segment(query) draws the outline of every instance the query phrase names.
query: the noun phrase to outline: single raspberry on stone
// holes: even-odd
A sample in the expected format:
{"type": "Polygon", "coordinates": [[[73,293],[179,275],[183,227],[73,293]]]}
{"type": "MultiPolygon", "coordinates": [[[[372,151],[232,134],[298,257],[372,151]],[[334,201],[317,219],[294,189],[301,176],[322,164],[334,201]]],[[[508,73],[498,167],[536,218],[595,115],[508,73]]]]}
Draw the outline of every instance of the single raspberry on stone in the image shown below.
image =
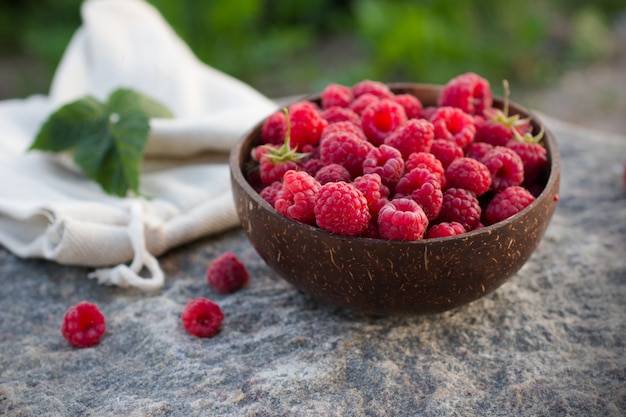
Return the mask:
{"type": "Polygon", "coordinates": [[[298,171],[290,170],[285,173],[283,178],[281,190],[277,193],[274,205],[275,209],[281,214],[300,222],[313,225],[315,222],[314,207],[316,198],[321,186],[317,180],[304,171],[298,171]]]}
{"type": "Polygon", "coordinates": [[[465,148],[465,156],[471,158],[475,159],[480,161],[488,152],[492,150],[494,146],[488,143],[484,142],[473,142],[465,148]]]}
{"type": "Polygon", "coordinates": [[[322,108],[326,109],[337,106],[340,107],[346,107],[353,101],[354,97],[352,91],[350,87],[338,84],[329,84],[322,90],[321,95],[321,102],[322,108]]]}
{"type": "Polygon", "coordinates": [[[320,143],[326,137],[335,133],[340,132],[349,132],[354,134],[363,140],[367,140],[366,136],[360,126],[360,122],[359,125],[349,121],[342,121],[338,122],[332,123],[326,126],[323,131],[320,139],[320,143]]]}
{"type": "Polygon", "coordinates": [[[239,289],[248,283],[249,279],[249,273],[245,266],[232,251],[227,251],[212,261],[207,270],[206,278],[209,285],[215,289],[220,293],[224,294],[231,293],[239,289]]]}
{"type": "Polygon", "coordinates": [[[456,222],[441,222],[443,223],[436,224],[430,227],[426,232],[425,238],[429,239],[432,238],[437,238],[454,236],[462,234],[466,232],[464,228],[460,223],[456,222]]]}
{"type": "Polygon", "coordinates": [[[381,178],[383,184],[392,189],[393,189],[404,173],[405,163],[399,150],[393,147],[384,144],[376,148],[371,149],[363,162],[363,174],[378,174],[381,178]]]}
{"type": "Polygon", "coordinates": [[[64,315],[61,327],[61,332],[63,336],[72,346],[82,348],[94,346],[98,344],[106,330],[106,326],[105,317],[96,304],[84,301],[69,308],[64,315]]]}
{"type": "Polygon", "coordinates": [[[195,336],[205,338],[213,337],[219,330],[224,318],[223,312],[219,306],[211,300],[201,297],[199,297],[187,303],[181,315],[182,324],[187,332],[195,336]]]}
{"type": "Polygon", "coordinates": [[[360,125],[361,119],[359,115],[351,109],[343,107],[334,106],[322,110],[320,114],[322,118],[326,120],[330,124],[345,121],[349,121],[357,125],[360,125]]]}
{"type": "Polygon", "coordinates": [[[307,145],[312,146],[318,145],[323,129],[327,126],[328,122],[322,118],[312,102],[302,101],[291,104],[288,108],[290,126],[291,146],[301,151],[305,150],[307,145]]]}
{"type": "Polygon", "coordinates": [[[460,188],[449,188],[444,192],[441,210],[438,217],[437,222],[457,222],[463,225],[465,231],[471,231],[478,225],[481,219],[481,208],[478,200],[475,194],[471,191],[460,188]]]}
{"type": "Polygon", "coordinates": [[[460,75],[450,80],[441,90],[438,99],[438,106],[441,107],[447,106],[458,107],[466,113],[473,115],[482,114],[484,110],[492,107],[493,99],[493,95],[488,81],[484,78],[472,72],[468,72],[460,75]]]}
{"type": "Polygon", "coordinates": [[[271,184],[262,188],[259,194],[266,201],[273,207],[275,202],[276,196],[282,188],[282,184],[280,181],[276,181],[271,184]]]}
{"type": "Polygon", "coordinates": [[[336,163],[331,163],[322,166],[315,175],[315,179],[321,184],[325,184],[329,182],[335,182],[339,181],[350,182],[352,178],[350,173],[347,168],[340,164],[336,163]]]}
{"type": "Polygon", "coordinates": [[[265,120],[263,124],[260,138],[262,143],[267,144],[275,144],[279,145],[284,143],[287,126],[287,122],[285,112],[279,111],[272,114],[265,120]]]}
{"type": "Polygon", "coordinates": [[[456,159],[450,164],[445,173],[447,187],[452,188],[463,188],[472,191],[478,196],[482,195],[490,189],[492,179],[489,169],[482,163],[472,158],[464,157],[456,159]]]}
{"type": "Polygon", "coordinates": [[[405,198],[395,199],[390,201],[381,208],[378,214],[378,230],[382,239],[391,240],[412,241],[421,239],[428,225],[428,220],[423,210],[415,201],[405,198]]]}
{"type": "Polygon", "coordinates": [[[378,96],[370,93],[366,93],[356,98],[349,104],[348,108],[352,110],[356,113],[362,116],[363,111],[371,104],[380,100],[378,96]]]}
{"type": "Polygon", "coordinates": [[[386,137],[402,125],[407,122],[407,117],[404,108],[399,104],[389,99],[382,99],[371,104],[365,109],[361,115],[362,121],[362,128],[366,136],[371,143],[377,146],[383,144],[386,137]]]}
{"type": "Polygon", "coordinates": [[[445,171],[441,162],[436,156],[429,152],[417,152],[409,155],[405,163],[405,171],[408,172],[416,168],[423,168],[437,175],[437,177],[442,188],[446,187],[445,171]]]}
{"type": "Polygon", "coordinates": [[[487,225],[493,224],[508,218],[521,211],[535,201],[535,197],[527,190],[520,186],[511,186],[496,194],[489,203],[484,214],[484,220],[487,225]]]}
{"type": "Polygon", "coordinates": [[[451,141],[444,139],[435,139],[432,144],[430,152],[440,161],[444,169],[448,167],[452,161],[456,159],[464,156],[464,152],[462,148],[453,141],[451,141]]]}
{"type": "Polygon", "coordinates": [[[491,189],[497,192],[501,191],[508,187],[515,185],[520,185],[524,179],[524,168],[523,163],[520,157],[514,150],[500,146],[496,146],[482,158],[482,162],[490,171],[492,180],[491,189]]]}
{"type": "Polygon", "coordinates": [[[527,188],[533,186],[546,174],[549,166],[546,149],[539,143],[543,136],[544,130],[542,128],[538,135],[534,136],[529,132],[523,135],[515,133],[515,139],[508,142],[505,146],[515,151],[520,157],[523,163],[524,171],[524,180],[521,184],[527,188]]]}
{"type": "Polygon", "coordinates": [[[368,202],[364,195],[351,183],[341,182],[333,182],[322,185],[319,192],[315,203],[314,210],[317,225],[322,229],[331,233],[348,236],[355,236],[363,233],[368,226],[371,216],[368,206],[368,202]]]}
{"type": "Polygon", "coordinates": [[[398,94],[391,98],[392,100],[401,105],[405,110],[408,119],[416,119],[422,117],[422,113],[423,105],[419,99],[415,96],[411,94],[398,94]]]}
{"type": "Polygon", "coordinates": [[[409,197],[418,203],[429,220],[434,220],[438,215],[442,205],[443,197],[441,186],[437,178],[437,175],[423,168],[415,168],[403,176],[396,185],[396,192],[403,196],[409,197]]]}
{"type": "Polygon", "coordinates": [[[474,123],[474,118],[458,108],[452,107],[440,107],[432,116],[430,119],[434,127],[434,134],[436,138],[453,141],[462,148],[466,147],[473,141],[476,130],[474,123]]]}
{"type": "Polygon", "coordinates": [[[394,94],[387,85],[381,82],[369,80],[364,80],[355,84],[352,88],[352,90],[354,97],[359,97],[365,94],[372,94],[380,98],[392,98],[394,94]]]}
{"type": "Polygon", "coordinates": [[[435,136],[434,127],[432,123],[424,119],[411,119],[400,126],[385,138],[384,144],[392,146],[400,151],[404,159],[408,159],[409,155],[415,152],[429,152],[435,136]]]}
{"type": "Polygon", "coordinates": [[[373,146],[368,141],[364,141],[354,134],[346,131],[325,136],[319,146],[320,159],[324,165],[335,163],[343,165],[349,172],[352,178],[363,174],[363,163],[373,146]]]}

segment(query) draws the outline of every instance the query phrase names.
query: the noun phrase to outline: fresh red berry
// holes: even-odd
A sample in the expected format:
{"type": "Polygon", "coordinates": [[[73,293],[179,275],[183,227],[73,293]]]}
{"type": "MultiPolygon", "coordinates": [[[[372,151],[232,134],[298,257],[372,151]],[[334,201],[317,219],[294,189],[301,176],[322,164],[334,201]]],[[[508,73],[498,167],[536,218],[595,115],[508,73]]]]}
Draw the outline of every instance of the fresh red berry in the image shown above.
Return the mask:
{"type": "Polygon", "coordinates": [[[410,154],[405,163],[405,171],[408,172],[416,168],[424,168],[436,175],[442,188],[446,187],[445,171],[441,162],[435,155],[429,152],[418,152],[410,154]]]}
{"type": "Polygon", "coordinates": [[[261,142],[265,144],[276,144],[281,145],[284,141],[287,128],[286,116],[284,112],[280,111],[272,114],[264,121],[261,133],[261,142]]]}
{"type": "Polygon", "coordinates": [[[496,146],[483,157],[481,161],[490,171],[492,179],[491,189],[497,192],[501,191],[508,187],[515,185],[520,185],[524,179],[524,168],[522,160],[514,150],[500,146],[496,146]]]}
{"type": "Polygon", "coordinates": [[[301,151],[305,150],[307,146],[316,146],[319,142],[323,130],[329,122],[323,119],[315,107],[310,102],[300,101],[289,106],[289,116],[291,135],[291,146],[301,151]]]}
{"type": "Polygon", "coordinates": [[[260,176],[261,182],[265,185],[270,185],[277,181],[281,181],[284,173],[290,170],[298,170],[300,167],[300,163],[293,160],[275,160],[267,155],[263,155],[260,160],[260,176]]]}
{"type": "Polygon", "coordinates": [[[487,225],[490,225],[506,219],[521,211],[533,202],[536,198],[527,190],[520,186],[511,186],[496,194],[489,203],[485,211],[484,219],[487,225]]]}
{"type": "Polygon", "coordinates": [[[382,184],[381,177],[377,174],[365,174],[354,179],[353,184],[358,190],[362,192],[366,199],[371,213],[374,207],[374,215],[380,207],[376,207],[381,198],[386,197],[382,191],[382,184]]]}
{"type": "Polygon", "coordinates": [[[382,183],[388,187],[393,188],[404,173],[405,163],[399,150],[393,147],[384,144],[376,148],[371,149],[363,162],[363,174],[377,174],[381,177],[382,183]]]}
{"type": "Polygon", "coordinates": [[[320,159],[318,158],[311,158],[302,164],[301,170],[302,170],[308,173],[312,176],[315,177],[316,174],[324,165],[320,159]]]}
{"type": "Polygon", "coordinates": [[[480,114],[485,110],[492,107],[493,99],[493,95],[488,81],[484,78],[474,73],[468,72],[453,78],[444,86],[440,92],[438,99],[438,103],[439,107],[448,106],[457,107],[461,109],[466,113],[473,115],[480,114]]]}
{"type": "Polygon", "coordinates": [[[372,94],[380,98],[390,98],[394,96],[394,94],[387,85],[381,82],[377,81],[368,80],[364,80],[357,83],[352,87],[352,91],[355,97],[361,96],[365,94],[372,94]]]}
{"type": "Polygon", "coordinates": [[[321,102],[322,108],[326,109],[337,106],[340,107],[346,107],[353,101],[354,97],[352,91],[350,87],[337,84],[329,84],[322,90],[321,97],[321,102]]]}
{"type": "Polygon", "coordinates": [[[259,193],[262,198],[267,201],[273,208],[276,197],[278,193],[282,188],[282,184],[280,181],[276,181],[270,185],[264,186],[259,193]]]}
{"type": "Polygon", "coordinates": [[[416,96],[409,94],[398,94],[391,98],[392,100],[401,105],[405,110],[408,119],[416,119],[422,117],[422,112],[423,106],[420,100],[416,96]]]}
{"type": "Polygon", "coordinates": [[[429,152],[431,148],[435,135],[434,127],[432,123],[424,119],[410,119],[385,138],[384,144],[392,146],[400,151],[404,159],[408,159],[409,155],[415,152],[429,152]]]}
{"type": "Polygon", "coordinates": [[[324,137],[319,146],[320,160],[325,164],[329,164],[334,163],[343,165],[349,171],[352,178],[363,174],[363,163],[373,146],[368,141],[364,141],[353,133],[346,132],[338,132],[324,137]]]}
{"type": "Polygon", "coordinates": [[[445,237],[454,236],[462,234],[466,232],[464,228],[460,223],[456,222],[442,222],[434,225],[429,228],[426,233],[425,238],[438,238],[445,237]]]}
{"type": "Polygon", "coordinates": [[[451,141],[444,139],[435,139],[432,144],[430,152],[440,161],[444,169],[448,167],[452,161],[456,159],[464,156],[463,149],[453,141],[451,141]]]}
{"type": "Polygon", "coordinates": [[[386,137],[402,125],[407,122],[407,117],[404,108],[399,104],[389,99],[382,99],[371,104],[365,109],[361,115],[362,121],[362,128],[366,136],[371,143],[377,146],[383,144],[386,137]]]}
{"type": "Polygon", "coordinates": [[[328,124],[331,124],[343,121],[349,121],[357,125],[360,125],[361,119],[359,115],[349,108],[334,106],[321,111],[320,116],[328,122],[328,124]]]}
{"type": "Polygon", "coordinates": [[[481,208],[478,200],[475,194],[471,191],[460,188],[449,188],[444,193],[442,206],[438,218],[438,222],[457,222],[463,225],[465,231],[471,231],[479,224],[481,217],[481,208]]]}
{"type": "Polygon", "coordinates": [[[417,202],[423,210],[429,220],[434,220],[438,215],[442,205],[443,197],[441,186],[437,178],[437,175],[424,168],[415,168],[404,175],[396,185],[396,192],[400,195],[406,196],[417,202]]]}
{"type": "Polygon", "coordinates": [[[482,163],[472,158],[464,157],[454,160],[445,171],[447,187],[462,188],[472,191],[478,196],[482,195],[490,189],[492,179],[489,169],[482,163]]]}
{"type": "Polygon", "coordinates": [[[317,225],[324,230],[331,233],[348,236],[355,236],[361,234],[368,226],[371,216],[368,206],[368,202],[364,195],[351,183],[341,182],[333,182],[322,185],[319,192],[316,200],[314,209],[317,225]]]}
{"type": "Polygon", "coordinates": [[[217,304],[210,300],[205,298],[199,297],[187,303],[181,315],[181,319],[184,327],[187,332],[195,336],[205,338],[213,337],[219,330],[224,318],[223,312],[217,304]]]}
{"type": "Polygon", "coordinates": [[[356,98],[349,104],[348,108],[352,110],[356,113],[362,116],[363,111],[371,104],[380,100],[378,96],[370,93],[366,93],[356,98]]]}
{"type": "Polygon", "coordinates": [[[434,127],[434,134],[436,138],[453,141],[462,148],[466,147],[473,141],[476,130],[474,123],[474,118],[458,108],[452,107],[440,107],[432,116],[430,119],[434,127]]]}
{"type": "Polygon", "coordinates": [[[538,182],[549,167],[549,163],[546,149],[539,143],[522,142],[515,140],[507,142],[506,147],[511,149],[519,155],[523,164],[524,178],[522,185],[526,187],[529,187],[538,182]]]}
{"type": "Polygon", "coordinates": [[[326,137],[338,132],[340,133],[349,132],[354,134],[363,140],[367,140],[365,135],[359,124],[354,123],[349,121],[342,121],[329,124],[325,127],[320,138],[320,143],[326,137]]]}
{"type": "Polygon", "coordinates": [[[103,314],[95,304],[89,302],[83,301],[69,308],[64,315],[61,327],[61,332],[64,338],[73,346],[81,348],[97,345],[106,330],[105,316],[103,314]]]}
{"type": "Polygon", "coordinates": [[[473,142],[465,148],[465,156],[471,158],[475,159],[480,161],[488,152],[492,150],[494,146],[488,143],[484,142],[473,142]]]}
{"type": "Polygon", "coordinates": [[[322,166],[315,175],[315,179],[321,184],[325,184],[329,182],[335,182],[339,181],[350,182],[352,178],[350,173],[347,168],[340,164],[336,163],[331,163],[322,166]]]}
{"type": "Polygon", "coordinates": [[[233,252],[227,251],[213,260],[207,270],[206,278],[208,283],[220,293],[224,294],[231,293],[239,289],[248,283],[249,279],[249,273],[245,266],[236,256],[233,252]]]}
{"type": "Polygon", "coordinates": [[[378,214],[378,230],[382,239],[393,240],[411,241],[421,239],[428,225],[428,220],[423,210],[415,201],[405,198],[401,198],[390,201],[381,208],[378,214]]]}
{"type": "Polygon", "coordinates": [[[313,208],[320,188],[319,182],[305,171],[299,171],[289,170],[284,175],[281,190],[277,193],[274,206],[278,213],[297,221],[313,225],[315,221],[313,208]]]}

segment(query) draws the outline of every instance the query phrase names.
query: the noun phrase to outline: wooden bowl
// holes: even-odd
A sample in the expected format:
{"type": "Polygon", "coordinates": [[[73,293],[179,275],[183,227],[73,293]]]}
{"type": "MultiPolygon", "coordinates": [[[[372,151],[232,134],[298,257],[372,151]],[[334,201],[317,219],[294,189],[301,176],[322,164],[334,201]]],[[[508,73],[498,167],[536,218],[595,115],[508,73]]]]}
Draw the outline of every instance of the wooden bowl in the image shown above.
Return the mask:
{"type": "MultiPolygon", "coordinates": [[[[517,214],[501,222],[457,236],[414,241],[390,241],[378,239],[339,236],[282,216],[251,187],[244,174],[244,168],[249,164],[251,149],[259,143],[262,121],[248,133],[234,148],[230,157],[231,177],[235,203],[242,227],[256,251],[273,270],[299,290],[317,299],[365,313],[385,315],[416,315],[438,313],[467,304],[497,289],[521,268],[538,246],[557,206],[560,171],[560,160],[557,145],[551,133],[545,128],[544,145],[547,150],[550,165],[544,189],[533,203],[517,214]]],[[[389,84],[395,93],[409,93],[418,97],[424,105],[435,105],[441,86],[418,84],[389,84]]],[[[515,103],[510,103],[510,113],[530,117],[535,133],[540,129],[540,121],[529,111],[515,103]]],[[[502,107],[502,100],[494,97],[494,107],[502,107]]],[[[318,100],[320,96],[310,96],[309,100],[318,100]]]]}

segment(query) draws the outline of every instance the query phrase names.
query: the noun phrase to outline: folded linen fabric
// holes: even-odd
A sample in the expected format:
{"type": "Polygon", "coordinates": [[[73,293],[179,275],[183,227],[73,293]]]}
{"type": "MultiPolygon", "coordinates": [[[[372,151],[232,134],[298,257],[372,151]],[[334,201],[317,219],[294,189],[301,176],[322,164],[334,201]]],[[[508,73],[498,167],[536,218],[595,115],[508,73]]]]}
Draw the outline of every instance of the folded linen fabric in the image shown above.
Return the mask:
{"type": "Polygon", "coordinates": [[[165,279],[156,257],[175,246],[234,227],[238,224],[230,187],[227,153],[240,137],[256,123],[276,109],[276,104],[246,84],[202,63],[168,25],[156,9],[142,0],[86,0],[81,9],[83,23],[70,42],[54,76],[49,94],[0,102],[0,243],[18,256],[44,258],[61,263],[99,268],[89,275],[102,283],[152,290],[162,287],[165,279]],[[133,89],[157,99],[173,111],[174,119],[152,119],[139,190],[150,198],[119,198],[107,195],[95,183],[49,154],[27,151],[41,125],[50,114],[64,104],[89,94],[104,102],[112,91],[120,87],[133,89]]]}

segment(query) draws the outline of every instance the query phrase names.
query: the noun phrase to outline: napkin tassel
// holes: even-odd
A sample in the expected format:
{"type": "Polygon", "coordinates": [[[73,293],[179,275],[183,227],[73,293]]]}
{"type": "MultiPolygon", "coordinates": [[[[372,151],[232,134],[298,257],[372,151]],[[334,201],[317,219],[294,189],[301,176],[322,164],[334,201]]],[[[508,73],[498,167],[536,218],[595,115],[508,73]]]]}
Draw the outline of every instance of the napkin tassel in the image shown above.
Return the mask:
{"type": "Polygon", "coordinates": [[[112,268],[107,268],[97,269],[93,272],[88,274],[88,278],[97,279],[99,284],[113,285],[124,287],[134,287],[146,291],[152,291],[160,289],[164,283],[164,274],[156,258],[147,250],[145,242],[143,216],[142,217],[143,210],[140,202],[133,202],[130,208],[131,218],[127,228],[128,235],[134,252],[134,257],[130,266],[123,264],[118,265],[112,268]],[[150,272],[151,276],[148,278],[141,277],[139,274],[144,267],[150,272]]]}

